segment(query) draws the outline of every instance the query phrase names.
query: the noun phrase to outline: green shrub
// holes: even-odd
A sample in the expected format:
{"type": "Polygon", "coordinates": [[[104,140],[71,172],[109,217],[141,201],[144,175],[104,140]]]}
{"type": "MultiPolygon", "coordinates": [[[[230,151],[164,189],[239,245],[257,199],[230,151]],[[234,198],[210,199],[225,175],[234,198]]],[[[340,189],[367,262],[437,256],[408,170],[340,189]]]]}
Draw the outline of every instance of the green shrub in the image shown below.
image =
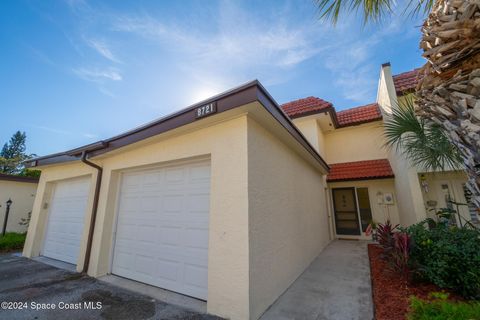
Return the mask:
{"type": "Polygon", "coordinates": [[[409,320],[459,320],[463,319],[467,320],[480,320],[480,302],[453,302],[447,300],[448,295],[438,294],[433,301],[425,301],[412,296],[410,302],[410,311],[406,318],[409,320]]]}
{"type": "Polygon", "coordinates": [[[0,251],[7,251],[21,249],[23,248],[26,236],[26,233],[18,233],[11,232],[7,233],[3,236],[2,237],[0,232],[0,251]]]}
{"type": "Polygon", "coordinates": [[[421,222],[406,229],[411,238],[409,265],[415,276],[428,281],[442,288],[450,289],[467,298],[480,298],[480,231],[462,228],[462,229],[439,224],[431,229],[426,228],[421,222]]]}

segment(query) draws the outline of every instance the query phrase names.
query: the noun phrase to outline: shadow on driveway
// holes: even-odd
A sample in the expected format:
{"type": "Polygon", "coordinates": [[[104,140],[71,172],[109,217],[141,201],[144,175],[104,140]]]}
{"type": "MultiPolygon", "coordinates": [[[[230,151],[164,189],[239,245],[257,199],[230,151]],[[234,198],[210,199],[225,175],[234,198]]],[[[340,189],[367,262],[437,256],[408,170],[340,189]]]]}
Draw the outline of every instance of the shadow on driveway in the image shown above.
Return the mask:
{"type": "Polygon", "coordinates": [[[113,319],[117,320],[138,319],[209,320],[220,320],[221,318],[188,310],[179,306],[171,305],[144,295],[110,285],[85,275],[60,269],[22,257],[7,254],[0,256],[0,302],[3,302],[0,311],[0,319],[67,319],[71,320],[80,319],[113,319]],[[5,309],[5,302],[9,302],[6,307],[12,307],[16,310],[5,309]]]}

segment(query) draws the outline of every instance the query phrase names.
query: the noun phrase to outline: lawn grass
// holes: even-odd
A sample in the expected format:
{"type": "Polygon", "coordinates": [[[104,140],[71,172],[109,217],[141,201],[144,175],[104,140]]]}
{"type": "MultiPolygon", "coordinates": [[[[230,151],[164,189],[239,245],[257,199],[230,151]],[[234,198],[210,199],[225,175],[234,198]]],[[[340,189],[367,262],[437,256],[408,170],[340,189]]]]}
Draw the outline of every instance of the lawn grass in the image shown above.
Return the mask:
{"type": "Polygon", "coordinates": [[[455,320],[459,319],[480,320],[480,303],[475,301],[465,302],[459,302],[444,300],[439,300],[427,301],[413,297],[412,296],[410,307],[411,310],[407,317],[408,320],[455,320]]]}
{"type": "Polygon", "coordinates": [[[26,236],[26,233],[19,233],[9,232],[2,236],[0,234],[0,252],[5,252],[22,249],[23,248],[26,236]]]}

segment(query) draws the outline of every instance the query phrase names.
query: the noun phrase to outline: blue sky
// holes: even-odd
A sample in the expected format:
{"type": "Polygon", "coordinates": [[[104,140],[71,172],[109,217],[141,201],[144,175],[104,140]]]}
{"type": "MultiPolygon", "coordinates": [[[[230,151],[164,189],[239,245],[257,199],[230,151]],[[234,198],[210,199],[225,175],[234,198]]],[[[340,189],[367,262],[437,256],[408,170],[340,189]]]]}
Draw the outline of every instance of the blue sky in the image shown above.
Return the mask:
{"type": "Polygon", "coordinates": [[[313,95],[332,102],[339,110],[375,101],[380,64],[391,61],[394,74],[407,71],[424,63],[418,46],[421,21],[399,17],[364,27],[359,17],[348,15],[335,27],[319,20],[312,0],[278,1],[100,1],[77,0],[33,1],[12,1],[0,2],[0,40],[2,51],[0,62],[0,103],[1,109],[0,144],[5,143],[17,129],[27,132],[27,151],[41,155],[61,151],[112,136],[187,106],[198,101],[253,79],[259,79],[279,103],[313,95]]]}

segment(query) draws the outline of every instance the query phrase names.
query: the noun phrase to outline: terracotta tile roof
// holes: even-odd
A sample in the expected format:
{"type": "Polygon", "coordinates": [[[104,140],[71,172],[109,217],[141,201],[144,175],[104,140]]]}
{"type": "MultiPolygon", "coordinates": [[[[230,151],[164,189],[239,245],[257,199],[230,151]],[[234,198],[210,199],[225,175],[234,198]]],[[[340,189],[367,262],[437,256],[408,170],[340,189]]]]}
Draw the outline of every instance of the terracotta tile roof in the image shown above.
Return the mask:
{"type": "Polygon", "coordinates": [[[413,70],[396,75],[393,76],[394,85],[397,93],[397,95],[401,95],[407,92],[414,91],[418,83],[418,76],[420,68],[418,68],[413,70]]]}
{"type": "Polygon", "coordinates": [[[382,115],[379,107],[377,103],[370,104],[336,112],[337,120],[340,127],[355,125],[382,119],[382,115]]]}
{"type": "Polygon", "coordinates": [[[295,100],[281,105],[282,110],[291,118],[313,114],[325,109],[332,107],[332,103],[316,97],[311,96],[306,98],[295,100]]]}
{"type": "Polygon", "coordinates": [[[379,159],[377,160],[371,160],[352,162],[332,164],[329,164],[330,168],[330,172],[327,177],[327,181],[331,182],[340,181],[360,180],[377,179],[395,177],[388,159],[379,159]]]}

